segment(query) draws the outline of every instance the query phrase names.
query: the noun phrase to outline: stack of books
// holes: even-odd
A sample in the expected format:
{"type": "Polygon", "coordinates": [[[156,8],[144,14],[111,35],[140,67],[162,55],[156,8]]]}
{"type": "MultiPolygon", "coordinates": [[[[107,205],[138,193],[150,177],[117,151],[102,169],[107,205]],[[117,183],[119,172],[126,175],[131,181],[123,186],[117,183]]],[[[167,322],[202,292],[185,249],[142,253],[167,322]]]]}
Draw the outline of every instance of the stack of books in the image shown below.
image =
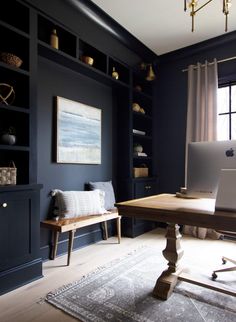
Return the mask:
{"type": "Polygon", "coordinates": [[[134,152],[134,156],[138,156],[147,157],[147,154],[143,152],[134,152]]]}
{"type": "Polygon", "coordinates": [[[146,135],[146,132],[144,131],[139,130],[135,129],[133,129],[133,133],[136,134],[142,135],[146,135]]]}

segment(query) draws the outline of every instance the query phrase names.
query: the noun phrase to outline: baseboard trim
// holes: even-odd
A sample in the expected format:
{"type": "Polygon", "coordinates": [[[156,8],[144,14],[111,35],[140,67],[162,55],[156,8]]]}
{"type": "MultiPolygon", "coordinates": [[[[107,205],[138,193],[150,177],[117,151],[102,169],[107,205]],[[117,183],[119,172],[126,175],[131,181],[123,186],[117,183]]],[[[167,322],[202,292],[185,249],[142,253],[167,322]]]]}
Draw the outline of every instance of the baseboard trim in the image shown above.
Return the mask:
{"type": "Polygon", "coordinates": [[[21,265],[15,267],[4,271],[0,273],[0,295],[4,294],[17,288],[43,277],[42,272],[42,260],[43,259],[39,258],[21,265]]]}

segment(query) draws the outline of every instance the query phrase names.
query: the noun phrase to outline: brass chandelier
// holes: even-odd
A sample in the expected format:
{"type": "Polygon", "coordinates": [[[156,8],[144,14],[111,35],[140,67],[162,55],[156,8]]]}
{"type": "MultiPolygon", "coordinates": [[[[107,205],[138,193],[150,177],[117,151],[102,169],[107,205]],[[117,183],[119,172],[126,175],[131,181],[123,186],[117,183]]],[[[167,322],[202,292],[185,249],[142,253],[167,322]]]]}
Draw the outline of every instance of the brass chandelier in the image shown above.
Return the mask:
{"type": "MultiPolygon", "coordinates": [[[[188,1],[188,5],[191,11],[190,10],[190,15],[192,18],[192,27],[191,31],[194,32],[194,20],[196,13],[206,6],[208,4],[214,0],[209,0],[207,1],[199,7],[197,9],[198,3],[198,1],[196,0],[190,0],[192,1],[188,1]]],[[[228,21],[229,9],[231,5],[231,0],[223,0],[223,6],[222,10],[224,15],[225,15],[225,32],[229,31],[228,30],[228,21]]],[[[184,11],[187,11],[187,0],[184,0],[184,11]]]]}

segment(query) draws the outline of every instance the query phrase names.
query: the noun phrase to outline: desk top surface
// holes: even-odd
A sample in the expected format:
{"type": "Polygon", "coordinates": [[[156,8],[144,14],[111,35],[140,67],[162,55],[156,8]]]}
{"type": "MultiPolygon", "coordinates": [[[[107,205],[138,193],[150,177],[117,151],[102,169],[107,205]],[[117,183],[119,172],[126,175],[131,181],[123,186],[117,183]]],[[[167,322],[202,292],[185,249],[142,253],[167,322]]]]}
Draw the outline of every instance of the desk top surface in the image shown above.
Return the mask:
{"type": "Polygon", "coordinates": [[[116,205],[120,214],[126,216],[158,221],[192,225],[202,227],[227,230],[236,232],[236,212],[220,211],[215,211],[215,199],[199,198],[188,199],[175,197],[177,196],[173,194],[162,194],[154,196],[117,203],[116,205]]]}

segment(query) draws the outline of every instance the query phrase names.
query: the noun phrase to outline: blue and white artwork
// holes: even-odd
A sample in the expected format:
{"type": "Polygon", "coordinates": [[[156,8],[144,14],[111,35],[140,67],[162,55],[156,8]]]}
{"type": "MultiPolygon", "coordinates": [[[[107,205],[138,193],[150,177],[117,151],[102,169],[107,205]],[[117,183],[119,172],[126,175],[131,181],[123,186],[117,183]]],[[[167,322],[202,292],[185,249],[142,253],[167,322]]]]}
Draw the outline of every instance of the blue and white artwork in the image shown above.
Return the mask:
{"type": "Polygon", "coordinates": [[[94,164],[101,164],[101,109],[100,109],[60,97],[57,97],[57,162],[62,163],[71,163],[94,164]]]}

